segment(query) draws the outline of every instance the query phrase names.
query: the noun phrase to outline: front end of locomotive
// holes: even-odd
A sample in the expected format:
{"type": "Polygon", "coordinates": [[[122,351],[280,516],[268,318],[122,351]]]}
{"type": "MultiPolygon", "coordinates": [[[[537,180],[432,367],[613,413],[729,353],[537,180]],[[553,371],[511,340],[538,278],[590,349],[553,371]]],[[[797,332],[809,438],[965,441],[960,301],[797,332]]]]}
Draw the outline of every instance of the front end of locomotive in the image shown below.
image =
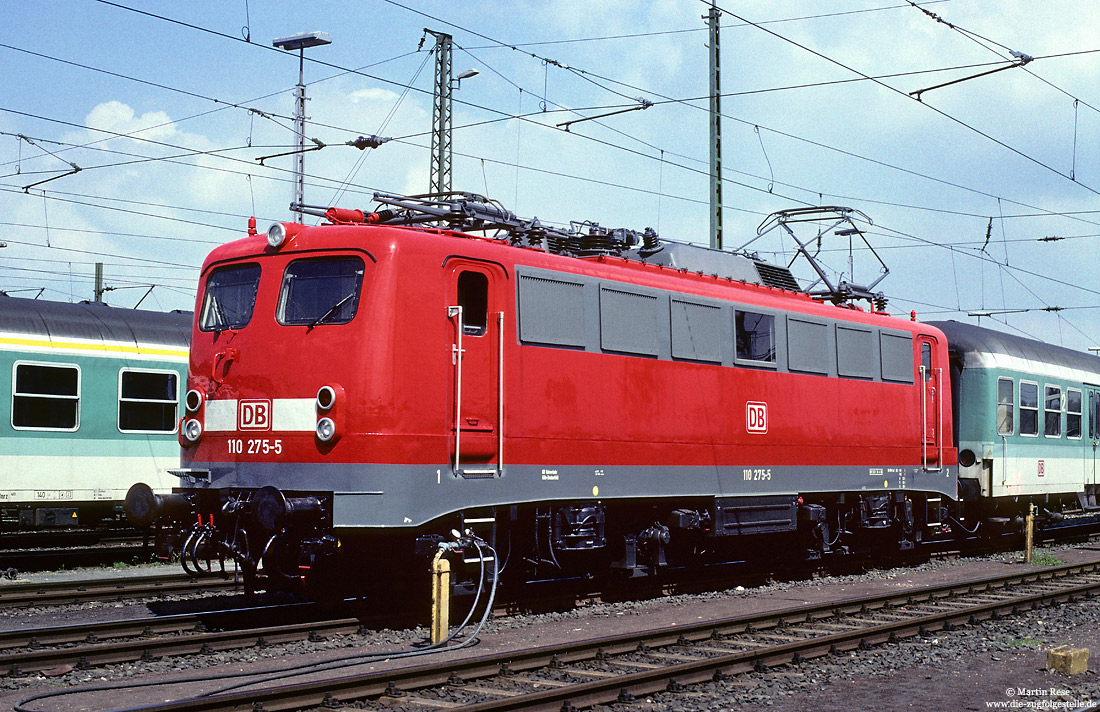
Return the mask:
{"type": "MultiPolygon", "coordinates": [[[[294,590],[333,576],[339,543],[334,526],[334,492],[354,490],[371,471],[370,457],[363,457],[363,426],[351,423],[370,407],[370,394],[389,379],[379,368],[377,330],[386,328],[386,316],[366,307],[380,269],[362,228],[276,224],[266,236],[255,234],[216,249],[205,262],[196,306],[184,414],[180,424],[181,468],[174,472],[181,481],[171,494],[157,494],[139,484],[127,495],[126,508],[132,522],[156,526],[161,553],[178,554],[185,570],[193,575],[220,572],[233,559],[249,590],[294,590]],[[354,405],[349,393],[366,396],[354,405]],[[358,232],[350,241],[347,230],[358,232]]],[[[374,419],[375,431],[387,427],[374,419]]]]}

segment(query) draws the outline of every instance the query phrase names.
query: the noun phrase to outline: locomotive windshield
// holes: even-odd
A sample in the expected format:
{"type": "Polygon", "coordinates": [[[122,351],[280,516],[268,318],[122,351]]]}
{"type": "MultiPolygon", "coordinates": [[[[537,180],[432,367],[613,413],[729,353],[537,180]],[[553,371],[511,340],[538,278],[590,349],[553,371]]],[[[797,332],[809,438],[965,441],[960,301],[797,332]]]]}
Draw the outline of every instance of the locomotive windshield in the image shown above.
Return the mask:
{"type": "Polygon", "coordinates": [[[342,324],[350,322],[356,315],[364,272],[364,263],[359,257],[342,257],[338,258],[300,260],[290,263],[285,271],[279,300],[277,319],[281,325],[305,325],[312,328],[322,324],[342,324]]]}
{"type": "Polygon", "coordinates": [[[200,329],[204,331],[222,331],[228,329],[240,329],[248,324],[252,316],[259,284],[261,269],[256,263],[223,267],[212,272],[207,280],[205,295],[201,311],[200,329]]]}

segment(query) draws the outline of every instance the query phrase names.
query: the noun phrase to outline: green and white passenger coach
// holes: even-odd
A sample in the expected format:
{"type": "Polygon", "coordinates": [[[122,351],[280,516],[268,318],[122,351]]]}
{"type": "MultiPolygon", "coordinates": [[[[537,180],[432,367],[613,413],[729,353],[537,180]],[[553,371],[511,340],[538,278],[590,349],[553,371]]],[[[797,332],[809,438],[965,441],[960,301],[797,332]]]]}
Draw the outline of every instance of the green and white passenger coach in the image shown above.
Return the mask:
{"type": "Polygon", "coordinates": [[[0,368],[9,396],[0,400],[0,449],[0,527],[7,529],[90,526],[121,517],[121,503],[130,485],[139,481],[150,483],[156,490],[167,491],[178,481],[166,471],[179,465],[177,433],[181,393],[185,385],[191,318],[190,312],[163,313],[111,307],[98,303],[71,304],[0,296],[0,368]]]}
{"type": "Polygon", "coordinates": [[[954,413],[955,441],[958,447],[960,497],[964,499],[993,498],[993,502],[1034,503],[1050,511],[1096,507],[1100,434],[1100,357],[986,328],[951,321],[931,322],[948,336],[954,413]]]}

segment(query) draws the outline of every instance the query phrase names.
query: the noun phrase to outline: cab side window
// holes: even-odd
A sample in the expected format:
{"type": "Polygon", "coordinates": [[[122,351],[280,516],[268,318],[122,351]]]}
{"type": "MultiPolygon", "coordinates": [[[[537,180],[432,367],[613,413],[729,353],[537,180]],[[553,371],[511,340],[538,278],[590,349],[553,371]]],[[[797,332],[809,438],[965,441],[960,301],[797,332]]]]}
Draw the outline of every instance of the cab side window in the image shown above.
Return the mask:
{"type": "Polygon", "coordinates": [[[462,308],[462,327],[464,335],[480,336],[486,334],[488,315],[488,277],[481,272],[465,271],[458,276],[458,303],[462,308]]]}

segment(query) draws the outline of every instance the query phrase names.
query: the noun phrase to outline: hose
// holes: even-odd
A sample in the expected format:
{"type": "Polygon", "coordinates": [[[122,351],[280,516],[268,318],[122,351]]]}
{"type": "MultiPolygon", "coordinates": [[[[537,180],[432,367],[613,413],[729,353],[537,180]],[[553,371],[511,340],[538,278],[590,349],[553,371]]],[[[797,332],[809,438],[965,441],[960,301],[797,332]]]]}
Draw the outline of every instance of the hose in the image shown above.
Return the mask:
{"type": "Polygon", "coordinates": [[[975,525],[973,529],[969,529],[962,524],[959,520],[952,516],[948,517],[952,523],[957,526],[965,532],[969,534],[975,534],[980,527],[982,522],[978,521],[975,525]]]}
{"type": "MultiPolygon", "coordinates": [[[[261,679],[238,683],[191,698],[195,699],[222,694],[247,686],[314,673],[366,664],[379,659],[402,659],[416,657],[432,653],[460,649],[473,644],[491,614],[497,590],[499,572],[496,551],[486,542],[473,536],[472,540],[481,554],[483,545],[492,556],[493,581],[484,613],[472,634],[456,645],[445,645],[456,637],[461,627],[439,643],[421,649],[347,656],[305,665],[296,664],[270,671],[261,679]]],[[[261,673],[243,671],[213,676],[203,675],[173,680],[156,680],[143,682],[102,685],[76,689],[56,690],[37,694],[23,699],[13,706],[14,712],[40,712],[25,706],[35,701],[77,694],[178,684],[189,684],[256,676],[261,673]]],[[[484,574],[484,556],[481,556],[481,579],[479,583],[479,595],[487,583],[484,574]]],[[[149,707],[134,707],[107,711],[112,712],[137,712],[149,707]]],[[[476,607],[472,606],[466,620],[470,619],[476,607]]]]}
{"type": "Polygon", "coordinates": [[[188,575],[199,579],[203,575],[197,568],[193,570],[188,566],[188,551],[192,541],[199,532],[197,528],[191,531],[184,543],[181,550],[180,562],[183,569],[188,575]]]}
{"type": "MultiPolygon", "coordinates": [[[[201,575],[208,575],[212,574],[212,567],[208,566],[204,568],[199,564],[198,557],[199,548],[204,540],[210,534],[210,530],[197,530],[200,535],[194,544],[190,552],[190,557],[196,571],[201,575]]],[[[181,561],[184,559],[181,556],[181,561]]]]}

